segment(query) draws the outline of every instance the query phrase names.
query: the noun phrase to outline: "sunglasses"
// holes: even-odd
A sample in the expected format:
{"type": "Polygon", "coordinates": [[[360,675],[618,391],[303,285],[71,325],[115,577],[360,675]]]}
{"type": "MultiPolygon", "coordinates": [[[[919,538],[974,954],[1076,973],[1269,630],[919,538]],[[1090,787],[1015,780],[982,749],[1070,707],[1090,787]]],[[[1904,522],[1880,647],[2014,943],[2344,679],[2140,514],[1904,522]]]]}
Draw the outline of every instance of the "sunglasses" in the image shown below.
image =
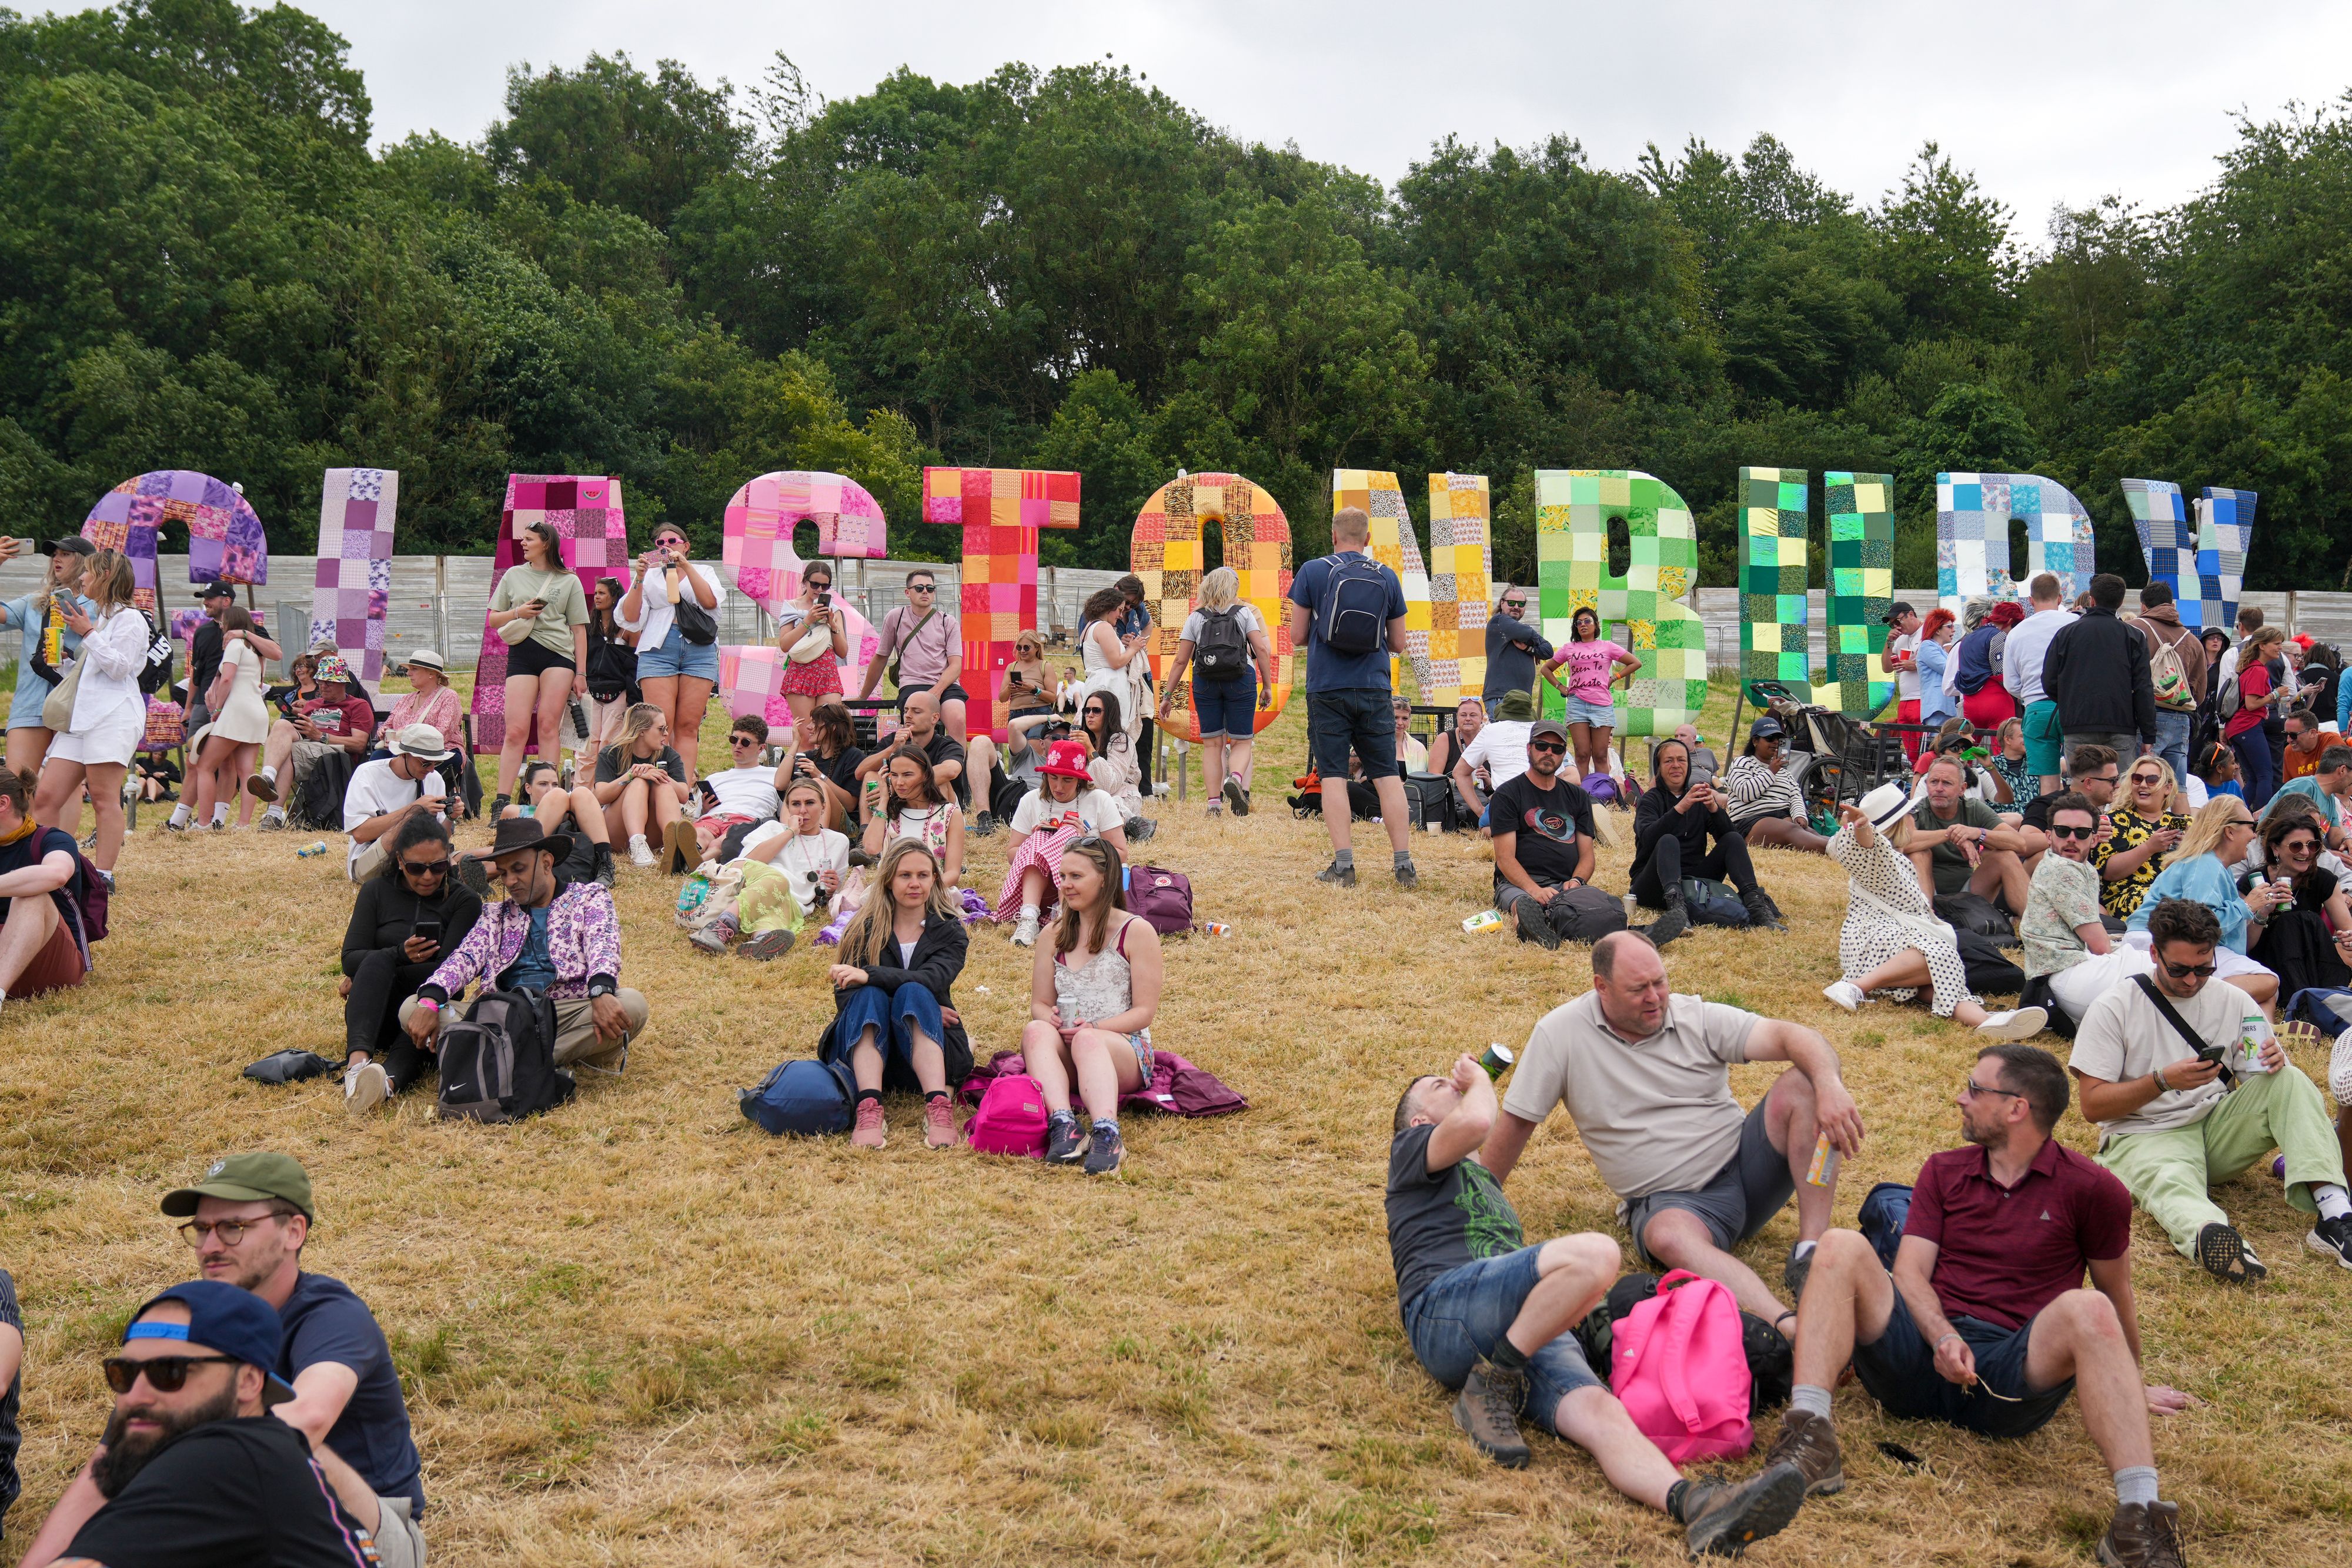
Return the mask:
{"type": "Polygon", "coordinates": [[[2096,830],[2092,827],[2078,827],[2053,825],[2049,830],[2052,838],[2065,840],[2089,840],[2095,836],[2096,830]]]}
{"type": "Polygon", "coordinates": [[[2169,977],[2176,979],[2182,979],[2190,977],[2210,977],[2216,973],[2216,966],[2210,963],[2202,966],[2189,965],[2179,965],[2165,960],[2162,966],[2169,977]]]}
{"type": "Polygon", "coordinates": [[[1106,711],[1101,706],[1089,706],[1083,710],[1083,716],[1092,717],[1104,716],[1106,711]]]}
{"type": "Polygon", "coordinates": [[[746,735],[730,736],[730,745],[739,747],[748,746],[755,747],[761,744],[758,737],[746,735]]]}
{"type": "Polygon", "coordinates": [[[2282,853],[2298,855],[2308,854],[2315,852],[2318,846],[2315,841],[2306,838],[2296,838],[2284,841],[2280,846],[2282,853]]]}
{"type": "Polygon", "coordinates": [[[451,860],[446,858],[426,863],[401,862],[401,868],[404,873],[414,876],[437,876],[446,875],[451,868],[451,860]]]}
{"type": "Polygon", "coordinates": [[[175,1355],[140,1359],[108,1357],[100,1364],[107,1386],[117,1395],[126,1395],[142,1375],[157,1393],[174,1394],[184,1386],[190,1366],[210,1364],[242,1364],[240,1358],[219,1354],[206,1355],[175,1355]]]}
{"type": "Polygon", "coordinates": [[[917,594],[930,594],[935,592],[935,584],[915,584],[908,586],[907,592],[917,594]]]}
{"type": "Polygon", "coordinates": [[[2159,782],[2162,775],[2153,772],[2136,772],[2131,777],[2131,781],[2137,784],[2154,784],[2159,782]]]}
{"type": "Polygon", "coordinates": [[[1505,601],[1503,606],[1505,610],[1515,613],[1526,609],[1526,601],[1522,600],[1505,601]]]}
{"type": "Polygon", "coordinates": [[[1556,756],[1565,755],[1566,747],[1564,744],[1555,739],[1543,739],[1529,742],[1529,750],[1556,756]]]}

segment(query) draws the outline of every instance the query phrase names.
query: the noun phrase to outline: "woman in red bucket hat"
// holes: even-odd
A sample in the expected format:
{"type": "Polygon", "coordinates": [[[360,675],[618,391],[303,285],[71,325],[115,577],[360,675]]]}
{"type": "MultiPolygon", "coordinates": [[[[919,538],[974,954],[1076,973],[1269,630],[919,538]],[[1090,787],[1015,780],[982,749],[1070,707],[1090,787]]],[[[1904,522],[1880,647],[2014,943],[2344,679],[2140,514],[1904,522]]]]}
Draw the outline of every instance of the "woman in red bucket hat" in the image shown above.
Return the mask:
{"type": "Polygon", "coordinates": [[[1087,833],[1099,834],[1126,853],[1122,809],[1117,799],[1094,785],[1087,768],[1092,754],[1087,741],[1074,737],[1053,742],[1038,768],[1039,787],[1024,797],[1012,818],[1011,862],[992,917],[1001,922],[1019,912],[1013,944],[1025,947],[1033,946],[1066,846],[1087,833]]]}

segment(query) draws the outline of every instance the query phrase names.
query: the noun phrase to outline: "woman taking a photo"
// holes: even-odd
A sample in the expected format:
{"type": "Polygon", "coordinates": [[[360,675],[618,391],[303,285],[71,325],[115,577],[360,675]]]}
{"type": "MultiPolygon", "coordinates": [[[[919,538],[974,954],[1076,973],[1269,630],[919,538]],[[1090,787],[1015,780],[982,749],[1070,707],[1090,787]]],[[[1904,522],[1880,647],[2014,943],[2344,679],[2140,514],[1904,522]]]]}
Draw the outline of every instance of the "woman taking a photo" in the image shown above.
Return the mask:
{"type": "Polygon", "coordinates": [[[627,707],[642,699],[636,678],[635,634],[620,624],[618,612],[626,589],[618,578],[600,578],[591,591],[588,660],[589,735],[583,748],[593,756],[615,741],[627,707]]]}
{"type": "Polygon", "coordinates": [[[1570,637],[1546,668],[1546,676],[1564,695],[1567,722],[1573,746],[1576,778],[1609,773],[1610,741],[1618,719],[1612,692],[1621,680],[1628,683],[1640,667],[1640,659],[1621,645],[1601,637],[1602,624],[1595,608],[1578,607],[1571,619],[1570,637]],[[1552,673],[1564,665],[1570,672],[1564,684],[1552,673]]]}
{"type": "Polygon", "coordinates": [[[1013,946],[1033,947],[1065,852],[1070,842],[1087,833],[1101,834],[1124,854],[1125,847],[1119,805],[1113,798],[1093,786],[1087,767],[1087,747],[1084,741],[1067,739],[1053,743],[1038,768],[1038,788],[1026,795],[1013,814],[1010,864],[992,917],[1000,922],[1019,914],[1013,946]]]}
{"type": "Polygon", "coordinates": [[[1067,846],[1056,877],[1062,909],[1050,942],[1038,946],[1033,963],[1031,1019],[1021,1038],[1025,1070],[1039,1083],[1048,1113],[1046,1162],[1066,1166],[1083,1159],[1087,1175],[1111,1174],[1120,1167],[1123,1151],[1117,1113],[1121,1095],[1147,1089],[1152,1078],[1153,1054],[1150,1030],[1162,990],[1163,963],[1159,936],[1148,922],[1126,912],[1122,855],[1107,839],[1087,835],[1067,846]],[[1073,1081],[1091,1123],[1091,1134],[1080,1133],[1071,1105],[1073,1081]]]}
{"type": "MultiPolygon", "coordinates": [[[[1192,688],[1203,750],[1204,779],[1218,780],[1222,801],[1238,816],[1248,815],[1256,714],[1271,702],[1271,673],[1276,667],[1271,641],[1255,608],[1239,600],[1239,576],[1230,567],[1219,567],[1201,579],[1195,607],[1181,625],[1158,714],[1164,722],[1171,713],[1177,689],[1190,668],[1193,674],[1192,688]],[[1213,629],[1217,634],[1213,650],[1217,660],[1230,662],[1235,651],[1241,654],[1238,668],[1230,674],[1210,677],[1194,666],[1202,637],[1213,629]]],[[[1207,809],[1210,815],[1219,814],[1221,800],[1213,796],[1207,809]]]]}
{"type": "Polygon", "coordinates": [[[46,663],[61,678],[68,661],[80,650],[81,638],[68,628],[53,606],[59,595],[69,595],[86,617],[94,604],[78,591],[87,566],[95,552],[87,541],[72,536],[40,547],[49,557],[44,589],[0,605],[0,625],[16,627],[21,633],[16,681],[6,726],[5,765],[10,771],[35,777],[39,773],[53,735],[42,723],[41,710],[54,683],[41,674],[40,666],[46,663]]]}
{"type": "Polygon", "coordinates": [[[551,761],[557,758],[566,701],[575,687],[587,691],[587,600],[578,578],[564,566],[557,529],[544,520],[525,526],[517,535],[523,559],[501,577],[490,599],[488,620],[507,648],[507,672],[504,684],[504,727],[495,795],[487,814],[494,821],[512,798],[510,793],[535,722],[540,753],[551,761]]]}
{"type": "Polygon", "coordinates": [[[882,1092],[915,1089],[924,1096],[925,1144],[935,1150],[954,1146],[958,1131],[949,1087],[969,1078],[972,1066],[971,1048],[950,993],[966,960],[969,944],[955,895],[930,852],[918,841],[901,840],[888,846],[877,871],[877,890],[845,928],[830,974],[837,1012],[819,1044],[819,1057],[827,1061],[848,1060],[857,1087],[853,1146],[879,1149],[886,1145],[882,1092]]]}
{"type": "Polygon", "coordinates": [[[659,706],[647,703],[633,706],[626,713],[619,740],[598,756],[593,795],[603,815],[608,841],[626,842],[633,864],[648,868],[657,862],[648,843],[648,831],[666,836],[672,823],[684,819],[684,804],[690,792],[686,765],[669,741],[669,727],[659,706]]]}
{"type": "Polygon", "coordinates": [[[1021,631],[1014,640],[1014,659],[1007,665],[997,697],[1007,707],[1009,717],[1016,718],[1033,714],[1055,712],[1060,696],[1059,677],[1044,660],[1045,643],[1042,634],[1034,629],[1021,631]]]}
{"type": "Polygon", "coordinates": [[[706,615],[715,615],[719,601],[717,585],[688,561],[689,544],[682,529],[667,523],[656,529],[652,548],[635,559],[634,577],[620,609],[621,624],[636,634],[637,678],[644,701],[660,710],[690,779],[696,775],[699,727],[719,674],[716,634],[700,643],[688,639],[678,606],[688,600],[706,615]]]}
{"type": "Polygon", "coordinates": [[[35,799],[35,819],[43,826],[78,831],[82,788],[87,783],[96,819],[96,842],[91,858],[110,887],[124,830],[122,784],[131,758],[145,733],[146,700],[138,685],[153,631],[144,613],[133,605],[134,579],[131,560],[116,551],[99,550],[83,573],[91,610],[61,597],[55,601],[64,626],[82,638],[78,676],[66,673],[75,688],[68,726],[49,745],[35,799]]]}
{"type": "Polygon", "coordinates": [[[216,805],[231,799],[255,768],[270,724],[264,702],[260,656],[251,645],[252,618],[243,606],[232,605],[221,615],[222,646],[219,672],[205,699],[207,711],[215,716],[188,742],[195,748],[189,768],[195,806],[190,821],[181,824],[176,815],[167,825],[176,831],[212,831],[216,805]]]}
{"type": "Polygon", "coordinates": [[[808,717],[813,709],[826,698],[842,696],[841,662],[850,656],[845,617],[833,597],[834,570],[828,562],[815,561],[803,568],[800,596],[779,612],[777,645],[786,655],[781,687],[796,723],[808,717]]]}
{"type": "Polygon", "coordinates": [[[890,755],[881,775],[866,780],[867,820],[861,841],[865,854],[879,858],[890,842],[908,838],[923,844],[937,862],[943,883],[951,889],[958,883],[964,862],[965,828],[963,814],[952,796],[937,786],[932,766],[923,752],[903,746],[890,755]]]}
{"type": "Polygon", "coordinates": [[[2256,882],[2242,897],[2230,867],[2243,860],[2257,836],[2256,822],[2245,801],[2232,797],[2215,798],[2194,815],[2170,862],[2161,871],[2127,922],[2130,931],[2145,933],[2154,907],[2167,898],[2185,898],[2213,909],[2221,926],[2221,943],[2213,949],[2214,977],[2236,986],[2254,998],[2273,1019],[2280,984],[2274,972],[2246,956],[2252,941],[2259,940],[2269,917],[2294,897],[2286,883],[2256,882]]]}
{"type": "Polygon", "coordinates": [[[399,1009],[434,972],[444,956],[457,949],[480,915],[482,900],[454,875],[454,846],[447,827],[428,813],[409,814],[393,832],[388,859],[380,873],[360,885],[343,944],[340,993],[345,1001],[346,1054],[343,1082],[347,1111],[363,1114],[407,1087],[422,1071],[427,1058],[399,1023],[399,1009]]]}
{"type": "Polygon", "coordinates": [[[1120,714],[1141,716],[1134,696],[1142,673],[1134,667],[1137,660],[1143,660],[1147,632],[1139,630],[1122,638],[1117,627],[1129,607],[1126,597],[1115,584],[1098,591],[1087,598],[1082,609],[1078,643],[1084,674],[1079,690],[1082,696],[1100,691],[1115,697],[1120,714]]]}

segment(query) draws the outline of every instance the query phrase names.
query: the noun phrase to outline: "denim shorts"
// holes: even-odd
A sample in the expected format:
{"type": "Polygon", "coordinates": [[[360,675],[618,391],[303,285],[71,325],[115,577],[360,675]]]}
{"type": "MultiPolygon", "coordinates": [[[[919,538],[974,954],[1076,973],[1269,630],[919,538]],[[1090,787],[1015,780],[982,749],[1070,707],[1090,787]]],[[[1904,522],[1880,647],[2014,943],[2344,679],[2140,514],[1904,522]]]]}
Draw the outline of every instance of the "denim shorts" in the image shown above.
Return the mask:
{"type": "Polygon", "coordinates": [[[1571,724],[1583,723],[1595,727],[1615,727],[1619,722],[1617,709],[1613,703],[1597,704],[1569,695],[1565,699],[1566,721],[1571,724]]]}
{"type": "MultiPolygon", "coordinates": [[[[1492,1354],[1539,1279],[1539,1244],[1522,1247],[1507,1254],[1462,1264],[1436,1277],[1401,1310],[1407,1339],[1424,1369],[1447,1389],[1460,1389],[1478,1359],[1492,1354]]],[[[1558,1435],[1555,1419],[1561,1399],[1580,1388],[1602,1385],[1572,1333],[1564,1333],[1529,1355],[1528,1415],[1546,1430],[1558,1435]]]]}
{"type": "Polygon", "coordinates": [[[1255,734],[1256,685],[1255,675],[1247,674],[1226,682],[1193,682],[1192,692],[1202,738],[1250,739],[1255,734]]]}
{"type": "Polygon", "coordinates": [[[717,643],[696,644],[686,642],[681,627],[674,622],[663,642],[655,647],[637,649],[637,676],[640,680],[685,676],[703,679],[717,685],[719,665],[717,643]]]}
{"type": "Polygon", "coordinates": [[[12,729],[43,727],[42,709],[52,688],[50,685],[33,674],[27,664],[20,662],[16,685],[5,727],[12,729]]]}
{"type": "Polygon", "coordinates": [[[1794,1195],[1794,1182],[1786,1155],[1771,1147],[1765,1124],[1765,1099],[1760,1097],[1743,1123],[1739,1143],[1731,1159],[1703,1187],[1686,1191],[1653,1193],[1628,1202],[1625,1222],[1633,1240],[1636,1256],[1648,1264],[1657,1264],[1642,1245],[1642,1233],[1649,1219],[1664,1209],[1681,1209],[1694,1214],[1704,1222],[1716,1247],[1727,1251],[1757,1234],[1794,1195]]]}
{"type": "Polygon", "coordinates": [[[2025,1367],[2033,1320],[2015,1330],[1962,1315],[1950,1318],[1952,1327],[1969,1346],[1981,1384],[2009,1397],[2004,1399],[1951,1383],[1936,1371],[1934,1347],[1925,1343],[1898,1291],[1888,1325],[1876,1343],[1854,1345],[1852,1361],[1861,1383],[1889,1416],[1907,1419],[1936,1419],[1990,1437],[2023,1437],[2047,1424],[2074,1388],[2073,1378],[2040,1393],[2029,1391],[2025,1367]]]}
{"type": "Polygon", "coordinates": [[[1307,694],[1311,767],[1324,779],[1344,779],[1348,776],[1350,749],[1361,761],[1366,780],[1399,776],[1395,758],[1395,723],[1391,694],[1387,688],[1352,688],[1307,694]]]}

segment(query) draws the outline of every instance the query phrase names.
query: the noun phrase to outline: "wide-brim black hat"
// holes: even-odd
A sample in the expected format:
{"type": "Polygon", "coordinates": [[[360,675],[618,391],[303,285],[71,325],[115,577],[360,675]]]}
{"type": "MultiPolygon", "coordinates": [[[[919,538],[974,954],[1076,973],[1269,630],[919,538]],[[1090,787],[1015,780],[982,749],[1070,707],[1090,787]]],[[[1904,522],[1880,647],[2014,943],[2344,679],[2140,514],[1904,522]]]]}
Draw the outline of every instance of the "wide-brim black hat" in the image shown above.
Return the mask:
{"type": "Polygon", "coordinates": [[[548,833],[537,817],[527,815],[502,819],[497,822],[492,842],[487,849],[476,852],[473,858],[495,862],[509,855],[527,851],[545,851],[560,861],[568,856],[572,844],[572,835],[562,832],[548,833]]]}

